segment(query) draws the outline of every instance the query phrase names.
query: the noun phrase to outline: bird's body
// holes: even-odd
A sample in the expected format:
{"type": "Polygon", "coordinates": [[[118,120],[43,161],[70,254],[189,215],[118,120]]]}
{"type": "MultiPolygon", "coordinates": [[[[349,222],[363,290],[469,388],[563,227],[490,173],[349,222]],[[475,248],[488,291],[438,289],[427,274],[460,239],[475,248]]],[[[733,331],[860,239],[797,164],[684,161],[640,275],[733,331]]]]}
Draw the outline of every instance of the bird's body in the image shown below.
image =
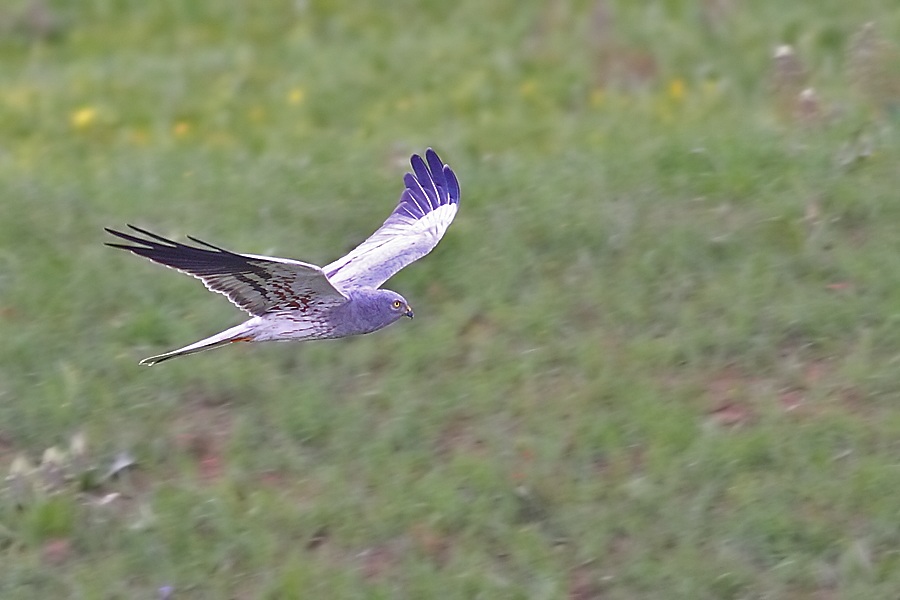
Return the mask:
{"type": "Polygon", "coordinates": [[[333,339],[370,333],[383,328],[404,316],[412,316],[412,311],[400,295],[388,290],[374,290],[359,289],[348,292],[348,300],[342,304],[324,309],[312,319],[303,306],[290,310],[276,312],[252,318],[243,324],[248,336],[255,341],[279,341],[333,339]],[[393,308],[392,302],[400,302],[397,308],[393,308]],[[382,309],[386,304],[390,306],[389,310],[382,309]]]}
{"type": "Polygon", "coordinates": [[[253,318],[218,334],[176,350],[140,361],[147,365],[236,342],[295,341],[339,338],[374,332],[413,312],[404,298],[395,292],[379,288],[385,281],[402,268],[431,251],[443,235],[456,213],[459,199],[459,185],[453,172],[429,148],[424,159],[415,154],[411,159],[414,174],[407,174],[404,179],[406,187],[395,210],[375,233],[347,255],[323,268],[295,260],[236,253],[190,238],[204,247],[181,244],[133,226],[129,226],[144,237],[107,229],[112,234],[132,244],[107,244],[126,250],[199,278],[211,290],[225,295],[253,318]]]}

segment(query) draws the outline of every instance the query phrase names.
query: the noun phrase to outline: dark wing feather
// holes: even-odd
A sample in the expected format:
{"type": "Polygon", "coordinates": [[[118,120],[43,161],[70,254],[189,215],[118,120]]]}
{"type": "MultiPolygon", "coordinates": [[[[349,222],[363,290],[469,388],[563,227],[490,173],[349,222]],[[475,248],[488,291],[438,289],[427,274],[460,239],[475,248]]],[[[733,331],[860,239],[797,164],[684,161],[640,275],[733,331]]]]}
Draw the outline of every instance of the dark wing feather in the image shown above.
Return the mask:
{"type": "Polygon", "coordinates": [[[123,249],[198,278],[211,290],[225,295],[238,307],[255,316],[273,312],[298,310],[304,312],[314,305],[318,307],[339,305],[347,301],[347,297],[333,286],[320,267],[298,261],[270,257],[238,254],[189,236],[191,240],[205,247],[197,247],[179,243],[129,224],[131,229],[146,237],[141,237],[107,228],[108,233],[127,241],[132,244],[107,243],[108,246],[123,249]]]}

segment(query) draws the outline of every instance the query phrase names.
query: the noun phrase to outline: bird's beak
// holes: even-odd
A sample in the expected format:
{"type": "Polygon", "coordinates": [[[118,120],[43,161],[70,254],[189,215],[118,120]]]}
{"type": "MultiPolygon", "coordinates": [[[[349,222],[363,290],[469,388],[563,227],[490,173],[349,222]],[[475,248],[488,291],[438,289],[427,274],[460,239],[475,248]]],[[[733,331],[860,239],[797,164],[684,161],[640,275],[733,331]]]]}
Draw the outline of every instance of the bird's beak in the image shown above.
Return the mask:
{"type": "Polygon", "coordinates": [[[414,313],[410,306],[408,305],[407,304],[406,309],[405,316],[409,317],[411,320],[414,316],[414,313]]]}

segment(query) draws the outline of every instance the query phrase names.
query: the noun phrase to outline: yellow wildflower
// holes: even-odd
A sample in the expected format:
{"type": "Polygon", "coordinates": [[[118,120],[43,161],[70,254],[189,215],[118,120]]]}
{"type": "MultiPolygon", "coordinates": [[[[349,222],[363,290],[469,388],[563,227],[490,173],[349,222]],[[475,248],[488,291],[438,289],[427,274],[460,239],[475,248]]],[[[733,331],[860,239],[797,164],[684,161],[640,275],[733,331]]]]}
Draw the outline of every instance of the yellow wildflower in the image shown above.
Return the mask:
{"type": "Polygon", "coordinates": [[[97,115],[97,109],[90,107],[84,107],[73,112],[70,116],[70,123],[73,128],[78,129],[84,129],[90,126],[95,122],[97,115]]]}
{"type": "Polygon", "coordinates": [[[668,93],[670,98],[675,101],[680,101],[683,99],[685,92],[685,85],[683,79],[677,78],[671,81],[668,87],[668,93]]]}
{"type": "Polygon", "coordinates": [[[296,88],[291,89],[288,96],[288,103],[292,105],[299,105],[304,101],[305,97],[305,93],[303,89],[298,87],[294,87],[296,88]]]}
{"type": "Polygon", "coordinates": [[[182,137],[186,136],[189,132],[191,127],[189,123],[185,121],[179,121],[174,124],[172,131],[176,137],[182,137]]]}

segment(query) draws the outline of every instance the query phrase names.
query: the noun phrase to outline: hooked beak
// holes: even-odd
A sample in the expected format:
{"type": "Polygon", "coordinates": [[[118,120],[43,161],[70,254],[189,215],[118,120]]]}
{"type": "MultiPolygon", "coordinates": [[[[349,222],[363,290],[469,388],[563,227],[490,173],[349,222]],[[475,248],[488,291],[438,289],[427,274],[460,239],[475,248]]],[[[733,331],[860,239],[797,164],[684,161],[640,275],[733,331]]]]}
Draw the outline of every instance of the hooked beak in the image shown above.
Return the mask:
{"type": "Polygon", "coordinates": [[[410,306],[408,305],[407,304],[406,309],[405,316],[409,317],[411,319],[414,317],[414,313],[410,306]]]}

